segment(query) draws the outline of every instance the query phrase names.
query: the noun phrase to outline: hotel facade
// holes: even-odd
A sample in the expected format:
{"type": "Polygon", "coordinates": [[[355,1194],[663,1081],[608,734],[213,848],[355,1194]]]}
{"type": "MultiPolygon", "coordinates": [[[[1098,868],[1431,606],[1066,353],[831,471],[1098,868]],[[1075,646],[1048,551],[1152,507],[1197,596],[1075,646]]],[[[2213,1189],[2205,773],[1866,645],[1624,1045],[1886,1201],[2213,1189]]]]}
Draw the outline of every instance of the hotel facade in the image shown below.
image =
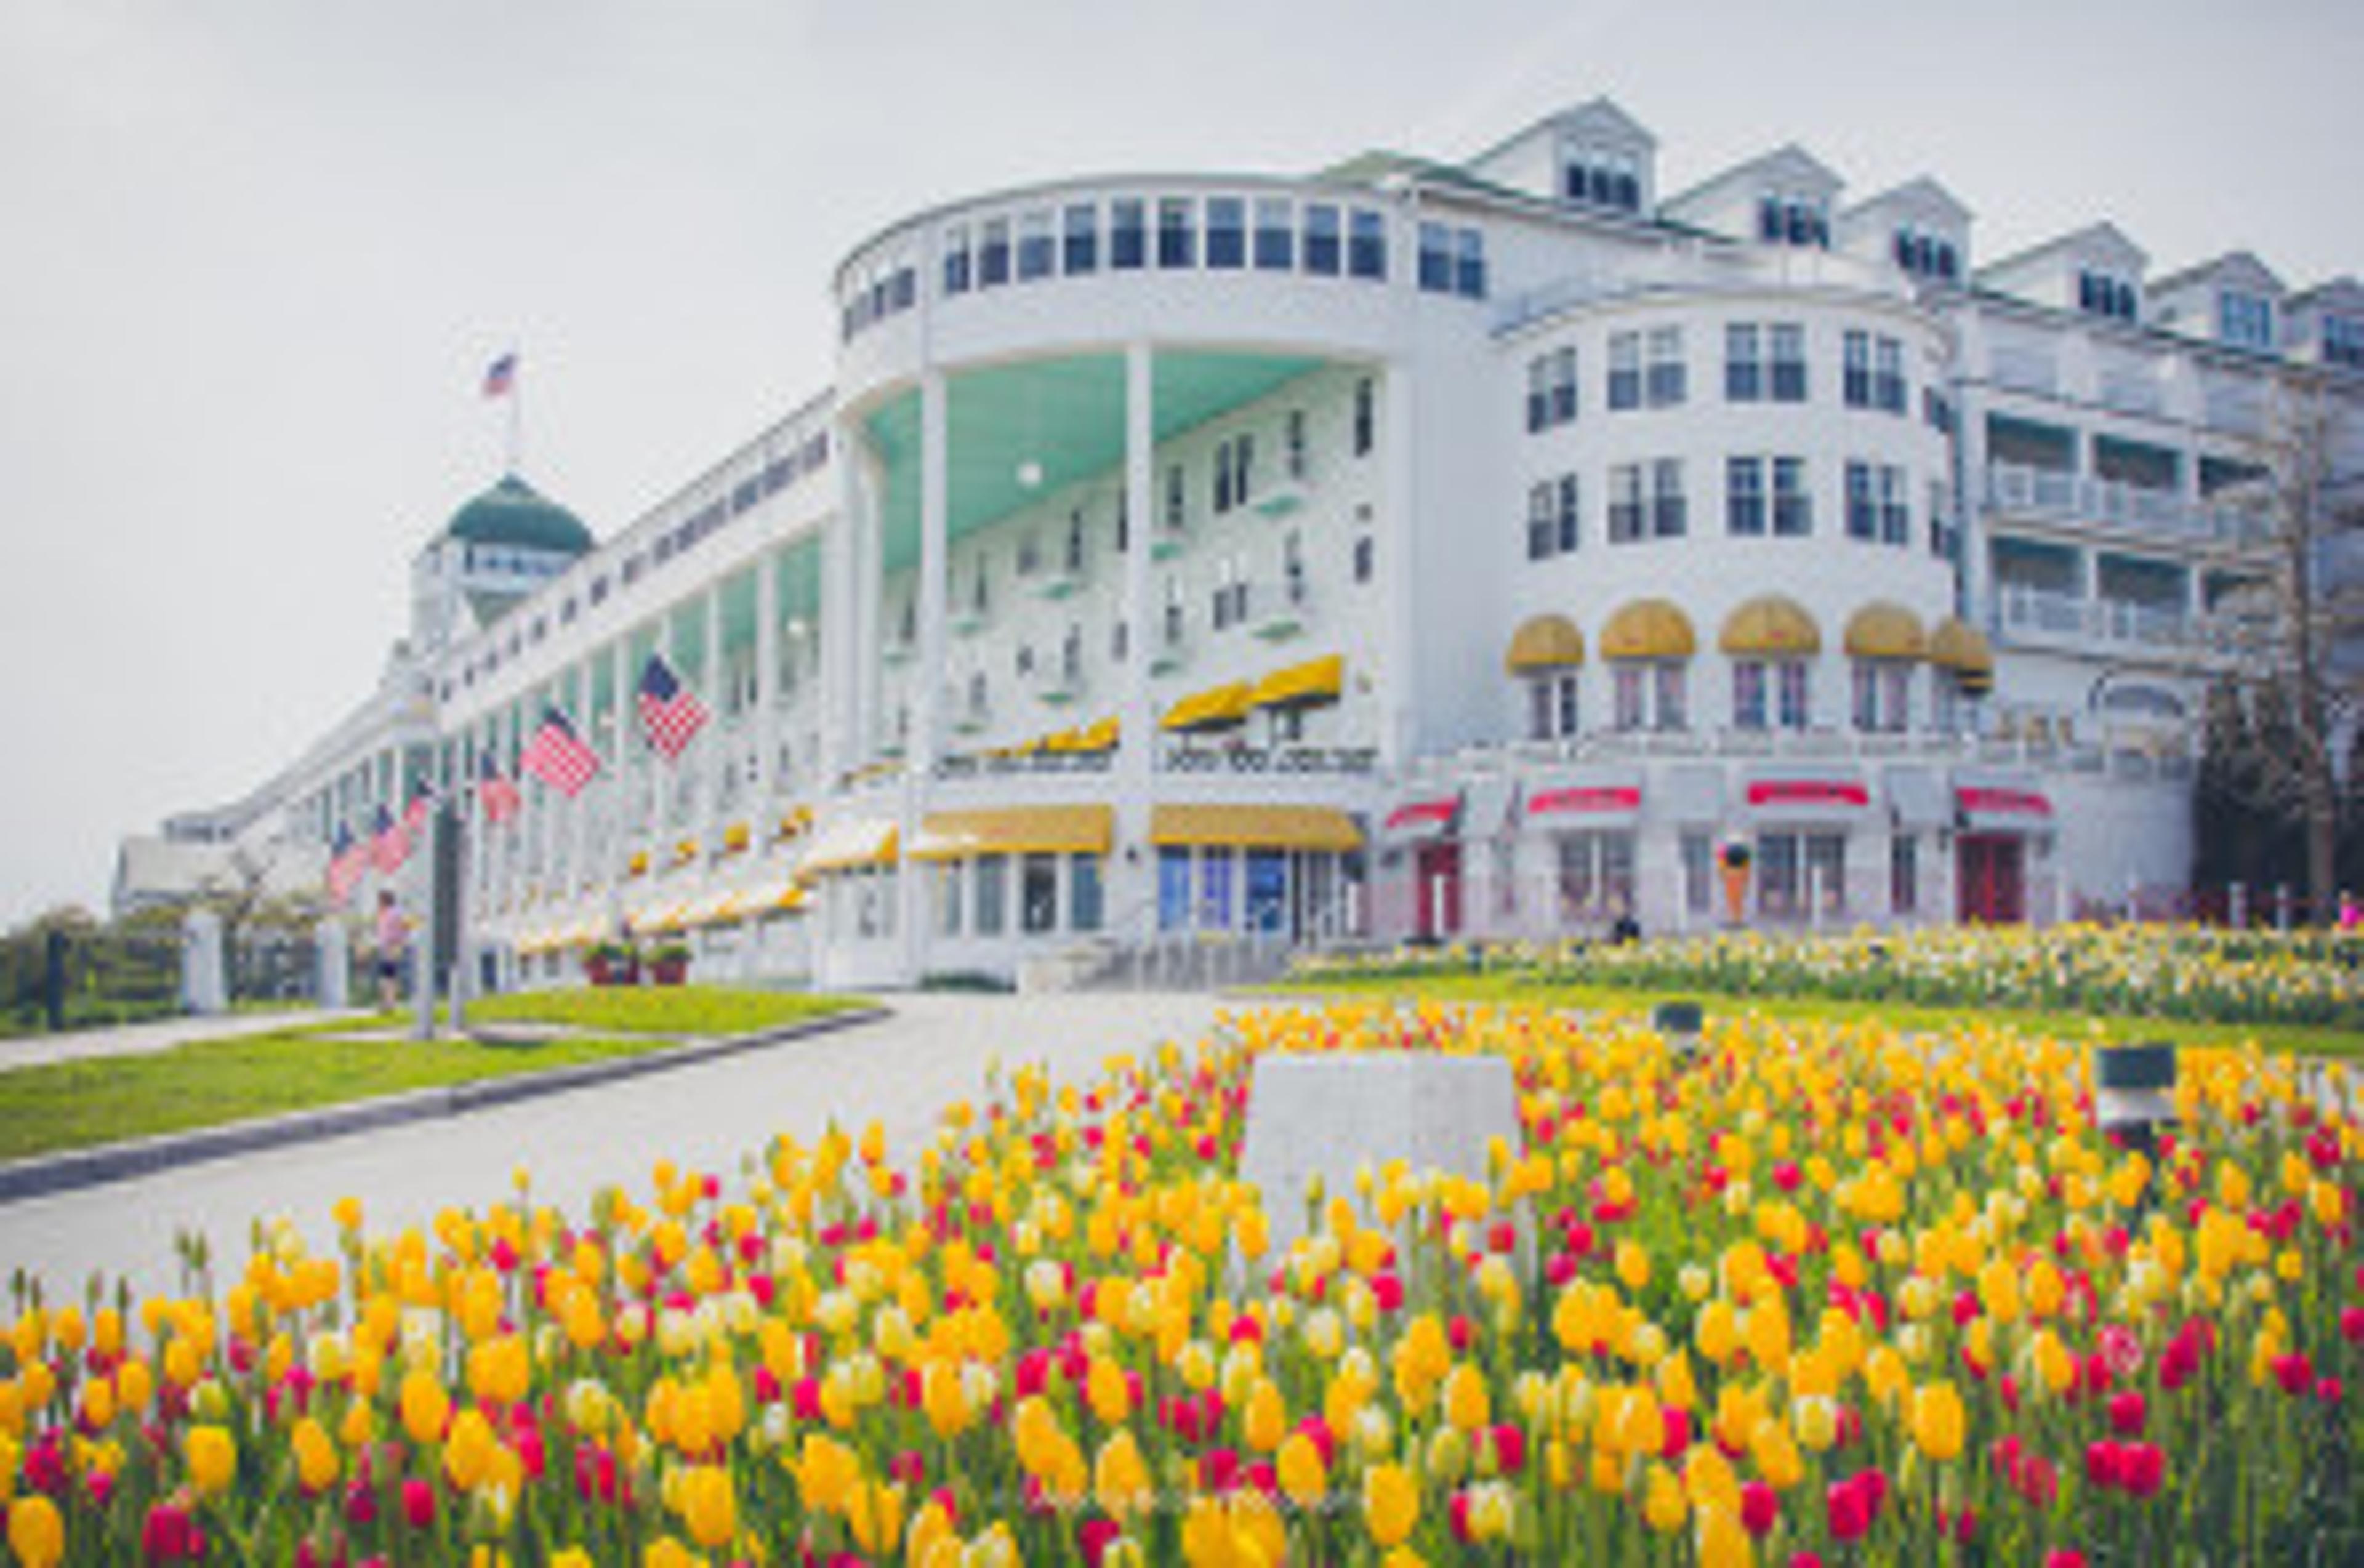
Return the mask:
{"type": "Polygon", "coordinates": [[[1850,201],[1839,173],[1790,145],[1671,195],[1657,188],[1655,138],[1612,103],[1596,99],[1457,164],[1370,153],[1310,176],[1149,175],[1054,181],[922,211],[858,245],[835,273],[839,344],[831,385],[605,541],[513,474],[463,507],[413,562],[413,619],[375,694],[247,800],[168,822],[165,835],[313,857],[421,787],[509,773],[547,708],[568,713],[606,767],[573,799],[528,779],[519,817],[471,835],[465,883],[472,937],[526,984],[572,977],[583,946],[619,929],[683,934],[701,973],[880,986],[959,973],[1072,978],[1185,954],[1424,937],[1491,940],[1707,929],[1731,919],[1717,858],[1734,840],[1752,851],[1741,918],[1768,928],[2053,918],[2186,888],[2202,698],[2231,654],[2219,628],[2275,570],[2255,494],[2290,389],[2328,395],[2349,433],[2364,390],[2364,290],[2348,279],[2295,291],[2243,251],[2165,276],[2106,222],[1993,261],[1978,255],[1970,210],[1933,179],[1850,201]],[[715,715],[678,761],[645,744],[633,692],[657,650],[715,715]]]}

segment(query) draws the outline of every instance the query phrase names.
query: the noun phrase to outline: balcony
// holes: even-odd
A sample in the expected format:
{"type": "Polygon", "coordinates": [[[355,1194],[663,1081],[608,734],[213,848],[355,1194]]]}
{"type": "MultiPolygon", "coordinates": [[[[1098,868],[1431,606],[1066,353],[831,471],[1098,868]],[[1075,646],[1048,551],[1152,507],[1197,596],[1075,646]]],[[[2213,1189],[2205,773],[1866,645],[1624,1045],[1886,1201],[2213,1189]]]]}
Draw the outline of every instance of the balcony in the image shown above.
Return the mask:
{"type": "Polygon", "coordinates": [[[1310,592],[1301,575],[1277,588],[1257,587],[1249,593],[1244,622],[1253,635],[1261,640],[1279,642],[1302,634],[1310,618],[1310,592]]]}
{"type": "Polygon", "coordinates": [[[1299,511],[1307,503],[1310,495],[1307,488],[1301,482],[1288,481],[1255,496],[1248,505],[1257,513],[1267,517],[1279,517],[1299,511]]]}
{"type": "Polygon", "coordinates": [[[2052,590],[2006,584],[1996,588],[1990,623],[2000,639],[2024,645],[2065,646],[2075,650],[2095,647],[2156,653],[2198,651],[2204,640],[2202,625],[2184,609],[2110,598],[2089,598],[2052,590]]]}
{"type": "Polygon", "coordinates": [[[2188,500],[2179,492],[2083,476],[2071,472],[2006,462],[1988,464],[1987,504],[1991,510],[2069,523],[2103,523],[2159,538],[2192,543],[2258,543],[2264,530],[2247,512],[2188,500]]]}

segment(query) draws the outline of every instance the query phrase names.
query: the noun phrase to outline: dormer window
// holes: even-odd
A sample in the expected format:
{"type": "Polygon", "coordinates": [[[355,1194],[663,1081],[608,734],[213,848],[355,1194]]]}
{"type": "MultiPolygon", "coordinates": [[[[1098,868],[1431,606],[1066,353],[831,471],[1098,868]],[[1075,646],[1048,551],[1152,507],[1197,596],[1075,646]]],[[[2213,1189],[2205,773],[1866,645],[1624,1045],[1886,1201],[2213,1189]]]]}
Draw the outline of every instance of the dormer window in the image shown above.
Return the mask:
{"type": "Polygon", "coordinates": [[[1567,200],[1605,209],[1631,213],[1638,212],[1642,202],[1638,161],[1630,153],[1580,147],[1567,149],[1564,154],[1562,192],[1567,200]]]}
{"type": "Polygon", "coordinates": [[[2121,277],[2089,269],[2080,271],[2078,277],[2078,302],[2080,310],[2087,314],[2131,323],[2137,321],[2139,317],[2136,290],[2132,283],[2121,277]]]}
{"type": "Polygon", "coordinates": [[[1914,277],[1946,283],[1957,282],[1960,275],[1959,251],[1952,240],[1905,225],[1895,232],[1892,253],[1899,267],[1914,277]]]}
{"type": "Polygon", "coordinates": [[[1826,205],[1821,198],[1778,192],[1762,195],[1758,205],[1758,238],[1765,243],[1807,248],[1828,249],[1830,235],[1826,205]]]}
{"type": "Polygon", "coordinates": [[[2322,323],[2322,358],[2326,362],[2364,371],[2364,318],[2325,314],[2322,323]]]}
{"type": "Polygon", "coordinates": [[[2276,346],[2273,303],[2265,296],[2227,288],[2218,294],[2218,330],[2220,340],[2237,347],[2270,352],[2276,346]]]}

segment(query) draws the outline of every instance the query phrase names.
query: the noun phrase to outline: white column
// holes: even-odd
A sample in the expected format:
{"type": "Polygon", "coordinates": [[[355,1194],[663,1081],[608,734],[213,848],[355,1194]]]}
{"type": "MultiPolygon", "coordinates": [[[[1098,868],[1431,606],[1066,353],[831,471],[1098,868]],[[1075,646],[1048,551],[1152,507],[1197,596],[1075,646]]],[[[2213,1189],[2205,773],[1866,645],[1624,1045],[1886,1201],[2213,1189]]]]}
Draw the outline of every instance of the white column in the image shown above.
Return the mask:
{"type": "Polygon", "coordinates": [[[760,555],[756,566],[756,628],[753,734],[756,762],[750,786],[755,797],[753,842],[761,843],[769,830],[768,817],[776,817],[774,799],[777,779],[779,618],[777,583],[779,563],[778,551],[760,555]]]}
{"type": "MultiPolygon", "coordinates": [[[[916,840],[931,800],[941,737],[949,518],[948,390],[942,371],[930,367],[920,381],[920,535],[916,593],[918,641],[914,664],[910,732],[905,754],[901,841],[907,848],[916,840]]],[[[922,867],[907,860],[898,879],[899,934],[910,979],[925,973],[929,935],[922,867]]],[[[879,592],[874,567],[871,593],[879,592]]]]}
{"type": "Polygon", "coordinates": [[[854,621],[850,628],[857,722],[853,762],[859,767],[877,758],[886,717],[882,660],[883,550],[885,482],[874,464],[865,469],[865,500],[855,540],[854,621]]]}
{"type": "Polygon", "coordinates": [[[822,539],[822,588],[819,616],[821,790],[828,791],[861,760],[861,694],[856,677],[857,590],[856,586],[859,539],[869,503],[869,487],[859,438],[841,431],[837,441],[842,479],[840,508],[825,526],[822,539]]]}
{"type": "Polygon", "coordinates": [[[608,791],[611,826],[606,875],[610,891],[609,912],[611,918],[620,912],[622,899],[618,892],[631,846],[644,837],[648,824],[634,817],[634,787],[625,767],[633,751],[628,738],[634,719],[626,695],[631,691],[630,635],[628,630],[618,637],[611,650],[612,679],[618,704],[606,765],[604,788],[608,791]]]}
{"type": "MultiPolygon", "coordinates": [[[[735,734],[725,734],[726,720],[709,724],[701,733],[702,745],[695,760],[705,778],[704,819],[697,831],[700,854],[709,862],[719,850],[719,839],[727,819],[722,775],[735,764],[735,734]]],[[[718,579],[705,593],[705,664],[702,697],[719,716],[725,710],[723,649],[724,579],[718,579]]]]}
{"type": "Polygon", "coordinates": [[[1389,361],[1377,389],[1382,401],[1377,433],[1384,445],[1377,572],[1384,602],[1380,683],[1379,762],[1384,773],[1394,774],[1407,764],[1412,752],[1417,700],[1416,584],[1413,518],[1417,477],[1414,457],[1416,386],[1407,353],[1389,361]]]}
{"type": "Polygon", "coordinates": [[[1154,351],[1149,342],[1135,340],[1125,347],[1125,501],[1129,549],[1122,561],[1121,612],[1127,629],[1127,657],[1120,677],[1120,745],[1114,760],[1115,831],[1105,882],[1104,912],[1112,937],[1146,940],[1155,934],[1156,852],[1149,839],[1160,747],[1149,683],[1162,611],[1154,599],[1153,545],[1157,519],[1153,491],[1154,461],[1154,351]]]}
{"type": "MultiPolygon", "coordinates": [[[[571,840],[566,883],[563,890],[563,902],[571,908],[590,869],[589,860],[592,819],[597,797],[596,782],[569,803],[568,813],[571,840]]],[[[576,667],[575,679],[582,704],[574,718],[588,729],[595,705],[596,679],[592,660],[586,659],[576,667]]],[[[619,704],[623,695],[619,690],[612,695],[619,704]]]]}

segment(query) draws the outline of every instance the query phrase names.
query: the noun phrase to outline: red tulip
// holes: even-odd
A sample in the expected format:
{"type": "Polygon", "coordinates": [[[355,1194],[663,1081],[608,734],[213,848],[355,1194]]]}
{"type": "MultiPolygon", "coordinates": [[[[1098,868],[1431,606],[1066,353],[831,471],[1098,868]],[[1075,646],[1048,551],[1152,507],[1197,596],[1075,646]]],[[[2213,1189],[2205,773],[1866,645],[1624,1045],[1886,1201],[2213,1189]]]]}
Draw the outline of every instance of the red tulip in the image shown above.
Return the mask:
{"type": "Polygon", "coordinates": [[[2302,1396],[2307,1392],[2314,1381],[2314,1372],[2310,1359],[2303,1352],[2292,1352],[2274,1358],[2271,1370],[2285,1393],[2294,1397],[2302,1396]]]}
{"type": "Polygon", "coordinates": [[[2122,1482],[2128,1492],[2136,1496],[2147,1498],[2156,1495],[2163,1484],[2165,1469],[2165,1451],[2156,1444],[2140,1443],[2129,1446],[2123,1453],[2120,1471],[2122,1482]]]}
{"type": "Polygon", "coordinates": [[[2043,1560],[2043,1568],[2087,1568],[2087,1559],[2081,1551],[2067,1548],[2056,1548],[2046,1552],[2043,1560]]]}
{"type": "Polygon", "coordinates": [[[1841,1482],[1831,1485],[1826,1495],[1828,1528],[1833,1537],[1842,1542],[1850,1542],[1860,1538],[1868,1530],[1871,1522],[1868,1504],[1860,1489],[1851,1482],[1841,1482]]]}
{"type": "Polygon", "coordinates": [[[426,1529],[433,1524],[436,1514],[436,1498],[434,1489],[428,1482],[415,1478],[404,1481],[401,1491],[404,1517],[414,1529],[426,1529]]]}
{"type": "Polygon", "coordinates": [[[2099,1440],[2088,1445],[2085,1457],[2085,1471],[2088,1484],[2098,1489],[2113,1489],[2120,1485],[2124,1465],[2122,1446],[2112,1440],[2099,1440]]]}
{"type": "Polygon", "coordinates": [[[2106,1406],[2112,1429],[2121,1436],[2133,1437],[2140,1435],[2146,1424],[2147,1415],[2147,1402],[2140,1391],[2127,1390],[2113,1396],[2106,1406]]]}
{"type": "Polygon", "coordinates": [[[1741,1490],[1741,1519],[1745,1529],[1752,1535],[1760,1537],[1767,1533],[1779,1518],[1779,1496],[1772,1487],[1762,1480],[1752,1480],[1744,1484],[1741,1490]]]}

